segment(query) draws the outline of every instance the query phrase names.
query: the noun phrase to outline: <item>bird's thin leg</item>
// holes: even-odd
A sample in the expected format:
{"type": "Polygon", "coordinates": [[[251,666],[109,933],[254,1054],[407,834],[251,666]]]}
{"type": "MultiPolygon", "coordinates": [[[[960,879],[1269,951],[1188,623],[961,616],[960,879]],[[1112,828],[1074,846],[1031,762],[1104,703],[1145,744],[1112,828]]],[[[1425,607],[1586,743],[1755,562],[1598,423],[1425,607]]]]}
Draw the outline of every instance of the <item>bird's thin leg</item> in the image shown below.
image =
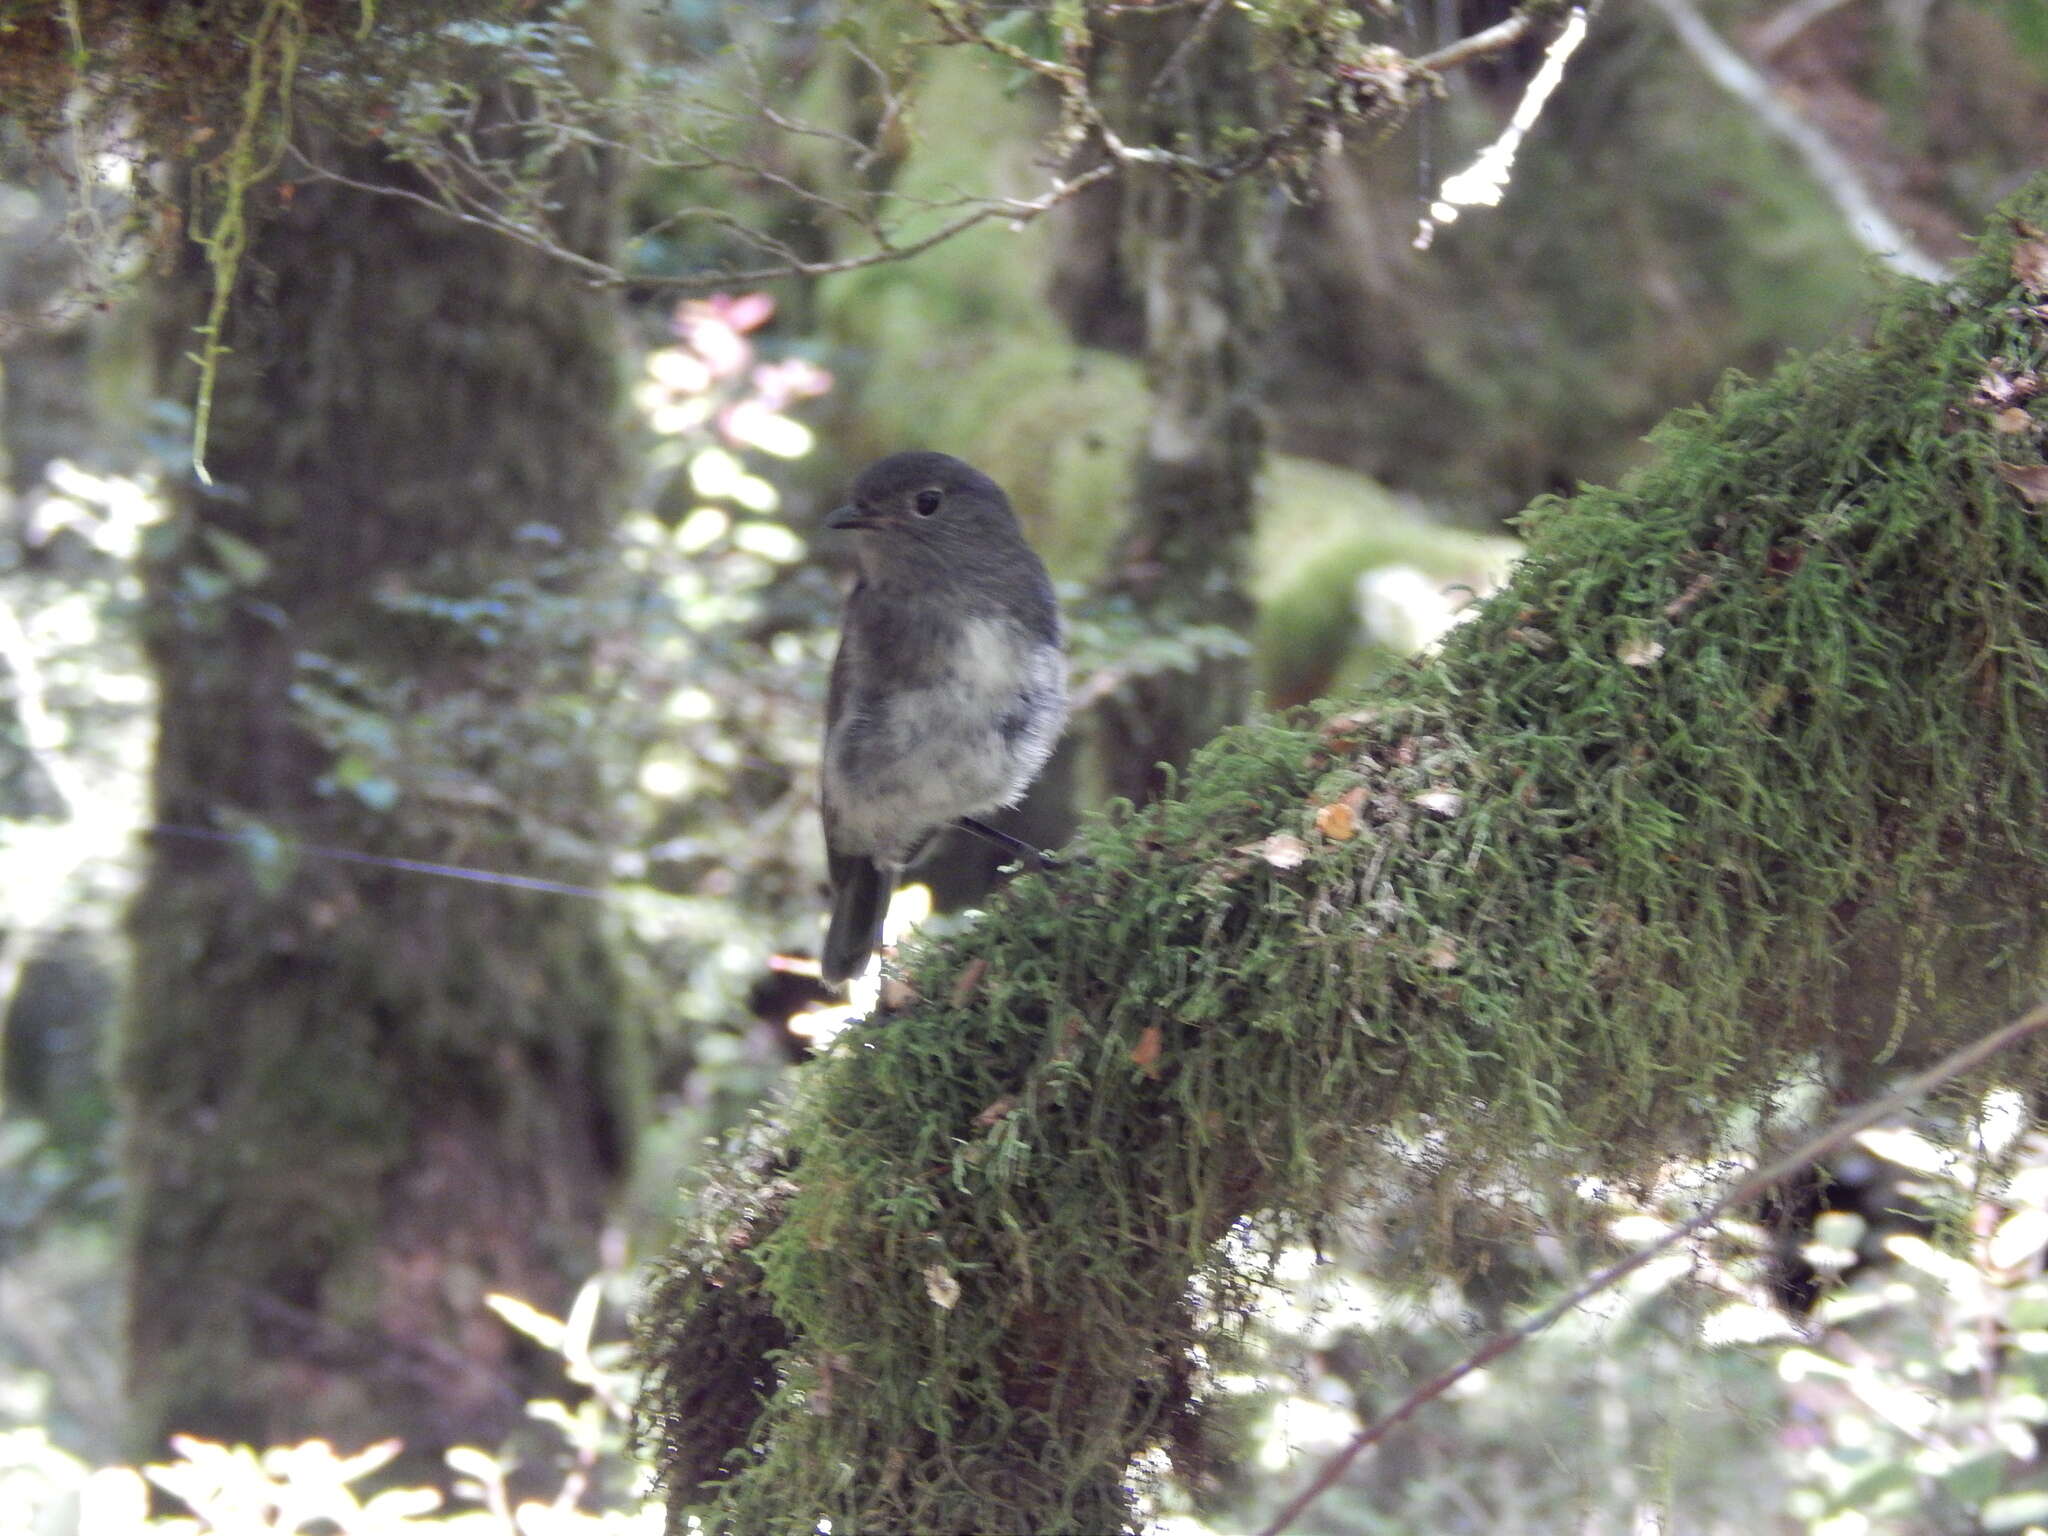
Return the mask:
{"type": "Polygon", "coordinates": [[[1058,867],[1059,861],[1056,856],[997,829],[973,817],[964,816],[957,819],[954,825],[993,844],[1035,868],[1043,869],[1058,867]]]}

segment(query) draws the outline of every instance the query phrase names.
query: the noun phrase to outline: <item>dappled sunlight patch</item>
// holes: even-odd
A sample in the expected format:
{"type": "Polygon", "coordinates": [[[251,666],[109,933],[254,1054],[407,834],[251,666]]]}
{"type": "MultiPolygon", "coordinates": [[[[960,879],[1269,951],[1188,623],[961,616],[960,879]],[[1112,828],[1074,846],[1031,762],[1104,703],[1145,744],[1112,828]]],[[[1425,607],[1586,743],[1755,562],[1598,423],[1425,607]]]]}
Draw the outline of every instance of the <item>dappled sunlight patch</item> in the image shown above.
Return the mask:
{"type": "Polygon", "coordinates": [[[381,1476],[404,1449],[397,1439],[382,1440],[348,1453],[319,1438],[260,1450],[183,1435],[170,1437],[170,1458],[139,1467],[92,1467],[51,1445],[41,1429],[0,1431],[0,1513],[26,1521],[24,1529],[76,1529],[83,1536],[281,1536],[324,1530],[339,1536],[391,1536],[410,1531],[462,1532],[482,1536],[660,1536],[664,1514],[630,1459],[631,1403],[637,1389],[620,1342],[594,1342],[593,1333],[605,1284],[602,1276],[585,1283],[566,1319],[556,1319],[515,1298],[493,1295],[488,1301],[501,1320],[561,1360],[567,1380],[583,1391],[574,1403],[545,1398],[528,1404],[528,1417],[559,1432],[562,1454],[554,1463],[554,1491],[536,1495],[533,1460],[472,1447],[455,1447],[445,1457],[455,1479],[452,1502],[434,1487],[389,1486],[381,1476]],[[167,1513],[152,1514],[152,1504],[168,1498],[167,1513]]]}
{"type": "Polygon", "coordinates": [[[893,987],[888,968],[894,963],[892,953],[931,919],[933,908],[931,889],[919,881],[896,887],[883,922],[883,956],[847,984],[846,1001],[823,1004],[794,1015],[787,1024],[791,1032],[820,1050],[828,1046],[851,1024],[878,1011],[886,1012],[905,1006],[914,998],[898,981],[893,987]]]}

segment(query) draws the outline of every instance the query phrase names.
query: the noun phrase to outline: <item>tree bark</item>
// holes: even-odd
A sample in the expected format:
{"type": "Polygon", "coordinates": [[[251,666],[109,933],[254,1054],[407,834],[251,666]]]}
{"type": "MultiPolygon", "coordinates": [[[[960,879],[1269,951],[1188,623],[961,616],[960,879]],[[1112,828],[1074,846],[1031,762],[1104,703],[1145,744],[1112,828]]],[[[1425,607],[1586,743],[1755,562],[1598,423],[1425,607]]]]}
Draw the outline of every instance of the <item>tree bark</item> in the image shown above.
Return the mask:
{"type": "MultiPolygon", "coordinates": [[[[1124,244],[1144,300],[1144,352],[1151,407],[1139,454],[1129,528],[1112,563],[1111,592],[1127,597],[1147,630],[1166,634],[1200,625],[1248,634],[1255,614],[1247,583],[1255,488],[1265,451],[1264,363],[1277,294],[1265,189],[1255,177],[1211,187],[1164,168],[1139,166],[1129,169],[1123,196],[1124,244]]],[[[1235,6],[1184,10],[1175,18],[1131,17],[1120,25],[1125,45],[1111,49],[1114,108],[1132,142],[1179,145],[1195,156],[1217,156],[1230,134],[1262,121],[1259,76],[1244,63],[1252,42],[1249,18],[1235,6]]],[[[1244,717],[1250,669],[1244,652],[1204,648],[1171,669],[1130,675],[1101,705],[1101,752],[1108,792],[1143,804],[1218,730],[1244,717]]]]}
{"type": "MultiPolygon", "coordinates": [[[[561,264],[396,199],[311,179],[251,191],[260,217],[231,311],[208,455],[214,486],[183,482],[148,559],[147,644],[162,689],[153,809],[161,824],[132,920],[138,979],[119,1069],[128,1113],[129,1358],[134,1453],[157,1456],[171,1431],[261,1445],[320,1435],[347,1447],[396,1434],[408,1443],[400,1475],[433,1478],[448,1445],[498,1442],[519,1422],[539,1364],[484,1305],[498,1291],[558,1313],[598,1262],[598,1231],[629,1148],[631,1018],[598,903],[333,860],[320,847],[593,883],[606,871],[601,742],[593,741],[591,581],[613,523],[619,362],[613,307],[561,264]]],[[[211,277],[192,246],[161,286],[165,394],[192,400],[192,327],[203,314],[211,277]]],[[[603,161],[584,157],[557,171],[559,239],[595,257],[611,245],[614,189],[603,161]]],[[[321,143],[312,156],[369,185],[418,188],[407,169],[376,151],[321,143]]]]}

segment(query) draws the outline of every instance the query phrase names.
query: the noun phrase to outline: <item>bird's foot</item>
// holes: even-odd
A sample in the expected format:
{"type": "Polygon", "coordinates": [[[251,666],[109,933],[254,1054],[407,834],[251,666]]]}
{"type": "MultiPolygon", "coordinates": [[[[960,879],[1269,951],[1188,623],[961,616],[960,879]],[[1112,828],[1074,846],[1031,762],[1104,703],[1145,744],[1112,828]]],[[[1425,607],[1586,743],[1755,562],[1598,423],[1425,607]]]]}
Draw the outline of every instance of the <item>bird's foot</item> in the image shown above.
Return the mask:
{"type": "Polygon", "coordinates": [[[1062,862],[1056,855],[992,827],[974,817],[960,817],[954,825],[1013,855],[1017,861],[1017,868],[1038,871],[1049,871],[1062,867],[1062,862]]]}

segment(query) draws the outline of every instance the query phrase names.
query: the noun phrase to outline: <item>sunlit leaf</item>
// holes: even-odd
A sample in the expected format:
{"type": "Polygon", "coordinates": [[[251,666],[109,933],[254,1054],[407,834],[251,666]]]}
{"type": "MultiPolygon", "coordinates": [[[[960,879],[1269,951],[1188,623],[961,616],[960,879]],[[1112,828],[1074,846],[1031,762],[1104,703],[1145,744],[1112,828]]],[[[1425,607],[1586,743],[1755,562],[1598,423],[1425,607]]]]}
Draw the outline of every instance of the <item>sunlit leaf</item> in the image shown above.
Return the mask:
{"type": "Polygon", "coordinates": [[[485,1303],[511,1327],[540,1344],[551,1353],[560,1353],[565,1335],[564,1323],[541,1312],[527,1303],[514,1297],[494,1293],[485,1296],[485,1303]]]}
{"type": "Polygon", "coordinates": [[[588,1365],[591,1340],[602,1299],[602,1284],[595,1276],[585,1282],[576,1295],[564,1324],[560,1353],[570,1362],[588,1365]]]}
{"type": "Polygon", "coordinates": [[[444,1461],[452,1470],[487,1484],[498,1482],[503,1474],[498,1462],[487,1452],[472,1446],[454,1446],[444,1452],[444,1461]]]}
{"type": "Polygon", "coordinates": [[[1712,1346],[1749,1345],[1780,1339],[1799,1337],[1799,1331],[1780,1309],[1738,1301],[1711,1312],[1700,1322],[1700,1334],[1703,1341],[1712,1346]]]}
{"type": "Polygon", "coordinates": [[[259,584],[268,574],[271,564],[269,556],[250,542],[218,526],[206,525],[202,530],[204,539],[228,577],[238,586],[253,586],[259,584]]]}
{"type": "Polygon", "coordinates": [[[1802,1347],[1794,1347],[1783,1351],[1778,1358],[1778,1374],[1785,1382],[1794,1383],[1815,1378],[1842,1380],[1852,1375],[1849,1367],[1817,1351],[1802,1347]]]}
{"type": "Polygon", "coordinates": [[[1867,1130],[1858,1135],[1857,1142],[1880,1158],[1919,1173],[1949,1179],[1957,1177],[1958,1159],[1955,1153],[1908,1129],[1892,1127],[1867,1130]]]}
{"type": "Polygon", "coordinates": [[[1974,1294],[1981,1285],[1981,1278],[1976,1269],[1967,1262],[1937,1248],[1924,1239],[1912,1234],[1895,1234],[1884,1239],[1884,1248],[1902,1262],[1935,1280],[1954,1295],[1963,1296],[1974,1294]]]}
{"type": "Polygon", "coordinates": [[[2048,1212],[2038,1208],[2026,1208],[2016,1212],[2001,1223],[1987,1241],[1986,1252],[1989,1262],[1998,1269],[2013,1269],[2030,1259],[2048,1245],[2048,1212]]]}
{"type": "Polygon", "coordinates": [[[1978,1514],[1978,1525],[1986,1532],[2017,1531],[2031,1525],[2048,1521],[2048,1491],[2028,1490],[1998,1495],[1986,1500],[1978,1514]]]}

